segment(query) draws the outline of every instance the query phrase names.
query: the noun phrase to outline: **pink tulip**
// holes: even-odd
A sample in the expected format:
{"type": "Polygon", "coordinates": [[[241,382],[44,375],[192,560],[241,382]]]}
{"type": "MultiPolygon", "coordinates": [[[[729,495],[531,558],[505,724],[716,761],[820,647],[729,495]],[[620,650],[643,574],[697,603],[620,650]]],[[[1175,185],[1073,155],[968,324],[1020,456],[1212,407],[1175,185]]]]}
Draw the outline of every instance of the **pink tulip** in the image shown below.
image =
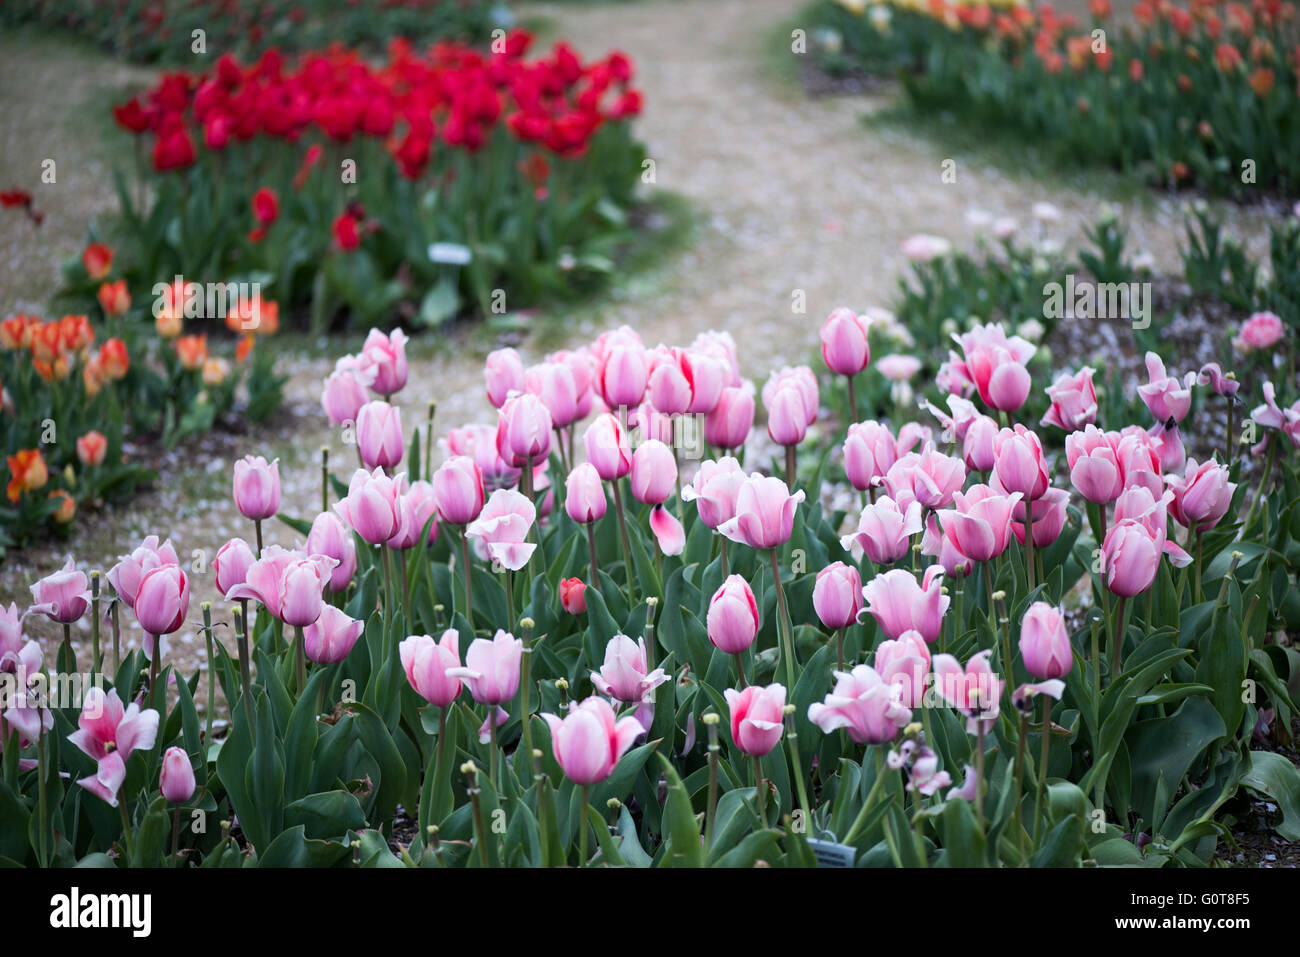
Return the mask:
{"type": "Polygon", "coordinates": [[[668,679],[662,668],[649,669],[644,638],[634,642],[627,635],[615,635],[607,644],[601,671],[591,673],[591,680],[598,693],[607,697],[626,703],[637,703],[653,700],[653,690],[668,679]]]}
{"type": "Polygon", "coordinates": [[[1154,581],[1162,551],[1160,538],[1138,520],[1126,519],[1115,523],[1107,530],[1101,552],[1101,570],[1109,590],[1114,594],[1131,598],[1146,591],[1154,581]]]}
{"type": "Polygon", "coordinates": [[[942,654],[934,657],[935,691],[944,700],[967,717],[967,731],[974,734],[981,723],[988,732],[997,718],[1004,682],[997,677],[989,664],[990,650],[983,650],[975,654],[968,662],[965,668],[951,655],[942,654]]]}
{"type": "MultiPolygon", "coordinates": [[[[429,524],[428,544],[432,544],[437,539],[438,525],[436,520],[437,508],[433,487],[429,482],[416,481],[400,493],[398,500],[398,528],[386,543],[388,547],[397,550],[408,550],[416,546],[425,527],[429,524]]],[[[404,476],[401,484],[405,485],[404,476]]]]}
{"type": "Polygon", "coordinates": [[[1021,494],[1002,495],[985,485],[973,485],[964,493],[956,491],[952,508],[938,511],[937,516],[943,530],[960,552],[975,561],[986,562],[1000,555],[1006,550],[1011,534],[1011,520],[1014,508],[1021,498],[1021,494]]]}
{"type": "Polygon", "coordinates": [[[248,571],[256,560],[253,550],[249,544],[241,538],[233,538],[226,542],[217,553],[212,562],[218,590],[225,598],[231,588],[246,581],[248,571]]]}
{"type": "Polygon", "coordinates": [[[857,744],[867,745],[882,744],[892,740],[901,728],[911,721],[912,711],[899,701],[900,689],[887,682],[870,666],[861,663],[848,672],[835,672],[836,683],[832,692],[821,702],[812,703],[807,718],[828,734],[840,729],[847,730],[849,738],[857,744]]]}
{"type": "Polygon", "coordinates": [[[500,410],[496,439],[497,452],[506,463],[516,468],[539,464],[546,461],[550,451],[553,425],[549,411],[537,396],[525,393],[508,398],[500,410]]]}
{"type": "Polygon", "coordinates": [[[111,805],[116,807],[118,794],[126,776],[125,763],[136,750],[147,751],[153,747],[158,730],[159,713],[152,709],[141,710],[137,701],[124,708],[115,688],[106,692],[98,685],[91,685],[85,692],[77,730],[67,737],[70,742],[98,764],[96,774],[76,782],[111,805]]]}
{"type": "Polygon", "coordinates": [[[129,607],[133,607],[140,582],[146,572],[163,564],[179,564],[179,559],[169,539],[160,545],[157,535],[150,535],[128,555],[119,556],[119,561],[107,572],[107,577],[117,594],[129,607]]]}
{"type": "Polygon", "coordinates": [[[1164,443],[1139,426],[1131,425],[1121,431],[1115,446],[1117,463],[1120,469],[1121,491],[1137,486],[1145,487],[1155,497],[1160,497],[1164,488],[1162,456],[1164,443]]]}
{"type": "Polygon", "coordinates": [[[599,475],[590,463],[580,463],[570,472],[566,480],[566,491],[565,506],[567,514],[577,523],[586,524],[597,521],[604,516],[607,509],[607,501],[602,483],[599,475]]]}
{"type": "Polygon", "coordinates": [[[1167,374],[1163,361],[1155,352],[1147,352],[1146,363],[1150,382],[1137,388],[1139,395],[1157,421],[1163,423],[1171,420],[1176,423],[1182,421],[1190,411],[1191,399],[1190,389],[1180,380],[1167,374]]]}
{"type": "Polygon", "coordinates": [[[467,650],[465,667],[447,669],[446,677],[463,678],[476,702],[492,706],[507,704],[514,698],[519,686],[523,642],[503,630],[498,630],[493,639],[475,639],[467,650]]]}
{"type": "Polygon", "coordinates": [[[851,310],[842,307],[834,310],[825,321],[820,332],[822,356],[828,368],[835,374],[850,377],[862,372],[871,360],[868,340],[869,320],[858,316],[851,310]]]}
{"type": "Polygon", "coordinates": [[[758,549],[774,548],[786,543],[792,534],[794,518],[798,503],[805,499],[802,488],[791,495],[785,482],[775,477],[765,477],[753,472],[738,489],[735,516],[718,527],[717,531],[732,541],[758,549]]]}
{"type": "Polygon", "coordinates": [[[603,481],[615,481],[625,476],[631,471],[632,455],[624,430],[615,416],[607,413],[598,417],[589,425],[584,434],[584,446],[587,459],[595,468],[603,481]]]}
{"type": "Polygon", "coordinates": [[[922,505],[915,501],[910,502],[905,510],[901,510],[893,499],[886,495],[878,498],[876,502],[863,508],[860,515],[856,532],[841,538],[841,544],[847,552],[856,544],[872,562],[878,565],[888,565],[905,557],[911,550],[911,536],[922,531],[922,505]]]}
{"type": "Polygon", "coordinates": [[[652,439],[641,444],[633,454],[630,483],[633,496],[644,504],[659,505],[668,499],[676,485],[678,473],[677,464],[673,451],[662,442],[652,439]]]}
{"type": "Polygon", "coordinates": [[[943,617],[952,599],[942,593],[941,580],[944,570],[941,566],[931,565],[925,570],[923,582],[919,585],[912,572],[897,568],[880,574],[865,585],[863,591],[867,610],[876,620],[882,632],[889,638],[898,639],[905,631],[914,630],[920,633],[928,644],[936,641],[942,629],[943,617]]]}
{"type": "Polygon", "coordinates": [[[1281,340],[1285,333],[1285,328],[1281,319],[1274,313],[1266,311],[1252,314],[1243,325],[1238,335],[1233,341],[1234,348],[1243,353],[1248,353],[1256,350],[1270,348],[1281,340]]]}
{"type": "Polygon", "coordinates": [[[686,414],[690,406],[692,397],[691,384],[681,366],[670,354],[657,360],[650,375],[648,387],[648,395],[653,407],[668,415],[686,414]]]}
{"type": "Polygon", "coordinates": [[[518,571],[528,562],[537,545],[527,542],[528,533],[536,521],[536,508],[525,496],[514,490],[501,489],[492,493],[477,519],[466,527],[466,535],[474,543],[480,557],[498,563],[509,570],[518,571]]]}
{"type": "Polygon", "coordinates": [[[875,421],[866,421],[849,425],[843,449],[845,471],[853,487],[861,492],[871,488],[877,479],[882,479],[897,461],[901,453],[897,441],[887,426],[875,421]]]}
{"type": "Polygon", "coordinates": [[[705,460],[700,466],[692,483],[682,488],[682,501],[695,502],[701,521],[711,529],[715,529],[735,516],[739,490],[746,477],[737,460],[729,455],[716,460],[705,460]]]}
{"type": "Polygon", "coordinates": [[[1197,384],[1204,386],[1210,386],[1215,393],[1221,396],[1234,397],[1238,394],[1241,384],[1237,379],[1225,375],[1220,365],[1215,362],[1210,362],[1203,365],[1197,376],[1197,384]]]}
{"type": "Polygon", "coordinates": [[[1046,391],[1051,404],[1040,424],[1044,426],[1056,426],[1067,432],[1073,432],[1095,422],[1097,413],[1097,399],[1092,379],[1095,369],[1086,366],[1074,375],[1062,373],[1046,391]]]}
{"type": "Polygon", "coordinates": [[[729,387],[724,388],[715,407],[707,415],[705,421],[705,440],[710,446],[729,450],[743,447],[753,426],[755,414],[755,404],[753,395],[741,387],[729,387]]]}
{"type": "Polygon", "coordinates": [[[85,613],[90,603],[89,583],[86,575],[75,568],[73,561],[70,556],[62,569],[47,576],[30,587],[35,602],[29,613],[40,613],[61,624],[70,624],[79,620],[85,613]]]}
{"type": "MultiPolygon", "coordinates": [[[[800,398],[798,407],[803,409],[804,426],[811,426],[816,420],[819,409],[819,391],[816,377],[808,366],[785,367],[772,375],[764,386],[761,395],[763,403],[770,413],[777,401],[777,394],[791,387],[796,390],[800,398]]],[[[786,400],[782,400],[781,404],[791,415],[795,414],[796,407],[784,405],[786,400]]]]}
{"type": "Polygon", "coordinates": [[[634,716],[616,720],[615,712],[604,699],[593,696],[572,707],[564,719],[548,712],[542,714],[551,730],[553,756],[564,773],[574,783],[584,787],[604,781],[613,773],[620,760],[644,729],[634,716]]]}
{"type": "Polygon", "coordinates": [[[448,707],[459,695],[462,687],[461,681],[448,673],[461,667],[458,648],[459,635],[455,629],[447,629],[438,641],[427,635],[412,636],[405,639],[399,644],[399,654],[403,669],[412,688],[429,703],[442,708],[448,707]]]}
{"type": "Polygon", "coordinates": [[[962,487],[966,477],[966,468],[962,460],[942,453],[928,446],[919,453],[909,452],[898,459],[885,475],[883,483],[889,494],[902,508],[916,500],[925,508],[937,509],[951,506],[954,493],[962,487]]]}
{"type": "Polygon", "coordinates": [[[725,384],[731,387],[739,387],[742,383],[736,343],[730,333],[723,331],[707,330],[696,335],[690,347],[693,351],[711,356],[723,367],[725,384]]]}
{"type": "Polygon", "coordinates": [[[982,415],[973,403],[955,394],[948,394],[946,399],[951,415],[934,406],[927,400],[923,400],[920,404],[939,420],[943,427],[945,440],[960,442],[964,441],[971,425],[978,419],[987,417],[982,415]]]}
{"type": "Polygon", "coordinates": [[[900,247],[905,257],[915,262],[927,262],[947,255],[951,248],[951,243],[944,238],[926,234],[916,234],[907,238],[902,242],[900,247]]]}
{"type": "Polygon", "coordinates": [[[1174,497],[1169,506],[1170,514],[1181,524],[1200,532],[1213,528],[1228,511],[1237,485],[1229,481],[1229,470],[1225,467],[1210,460],[1200,465],[1193,459],[1188,461],[1183,476],[1167,476],[1165,480],[1174,497]]]}
{"type": "Polygon", "coordinates": [[[747,582],[740,575],[732,574],[723,583],[711,598],[706,618],[706,631],[710,642],[725,653],[737,655],[746,650],[753,643],[759,627],[759,616],[755,598],[747,582]]]}
{"type": "Polygon", "coordinates": [[[1042,496],[1049,486],[1050,478],[1041,443],[1037,434],[1017,423],[1014,429],[1002,429],[994,439],[995,461],[992,480],[993,487],[1008,494],[1019,492],[1024,499],[1031,501],[1042,496]]]}
{"type": "Polygon", "coordinates": [[[355,368],[337,369],[326,379],[321,396],[322,407],[332,425],[342,425],[348,423],[355,423],[360,410],[369,400],[366,381],[355,368]]]}
{"type": "Polygon", "coordinates": [[[935,558],[938,565],[944,569],[946,574],[962,577],[970,574],[974,566],[973,560],[958,549],[950,536],[944,534],[935,513],[931,512],[927,517],[924,531],[921,542],[921,553],[935,558]]]}
{"type": "Polygon", "coordinates": [[[875,650],[874,666],[883,681],[900,689],[899,701],[908,711],[922,706],[926,681],[931,665],[931,656],[927,645],[920,633],[909,629],[897,639],[882,641],[875,650]]]}
{"type": "MultiPolygon", "coordinates": [[[[338,562],[331,571],[328,587],[335,592],[344,592],[351,581],[357,569],[356,543],[352,533],[338,516],[331,512],[321,512],[313,521],[307,540],[307,554],[323,555],[338,562]]],[[[252,553],[249,549],[247,557],[251,566],[252,553]]]]}
{"type": "Polygon", "coordinates": [[[181,747],[169,747],[163,755],[159,784],[161,795],[165,800],[174,804],[184,804],[192,798],[196,790],[196,779],[190,758],[181,747]]]}
{"type": "Polygon", "coordinates": [[[771,391],[765,390],[764,398],[768,413],[768,423],[767,427],[769,436],[777,445],[792,446],[800,444],[806,436],[808,425],[808,416],[803,393],[795,385],[788,385],[771,391]]]}
{"type": "Polygon", "coordinates": [[[578,387],[572,370],[567,364],[555,362],[545,362],[525,370],[525,382],[527,391],[539,398],[548,411],[554,428],[565,428],[578,418],[578,387]]]}
{"type": "Polygon", "coordinates": [[[575,421],[579,421],[587,417],[593,406],[593,389],[596,371],[594,358],[586,348],[576,350],[561,350],[547,355],[547,361],[561,363],[568,367],[574,379],[576,400],[575,421]]]}
{"type": "Polygon", "coordinates": [[[364,342],[360,356],[361,363],[375,372],[370,387],[381,396],[390,396],[404,388],[408,377],[408,366],[404,347],[409,338],[399,328],[386,335],[378,329],[371,329],[364,342]]]}
{"type": "MultiPolygon", "coordinates": [[[[1253,410],[1250,418],[1259,425],[1280,430],[1290,438],[1294,446],[1300,447],[1300,400],[1284,411],[1277,404],[1275,398],[1275,388],[1271,382],[1266,381],[1263,386],[1264,403],[1253,410]]],[[[1255,454],[1262,454],[1266,439],[1254,449],[1255,454]]]]}
{"type": "Polygon", "coordinates": [[[616,345],[608,351],[600,365],[598,384],[599,390],[606,404],[610,409],[633,408],[641,404],[647,389],[650,373],[650,361],[648,353],[639,343],[627,343],[616,345]]]}
{"type": "Polygon", "coordinates": [[[1097,504],[1106,505],[1113,501],[1123,489],[1123,475],[1117,454],[1120,434],[1111,432],[1104,432],[1091,425],[1086,425],[1082,431],[1077,431],[1066,437],[1065,444],[1067,461],[1070,471],[1071,482],[1084,498],[1097,504]]]}
{"type": "MultiPolygon", "coordinates": [[[[44,661],[40,646],[34,641],[25,639],[22,633],[22,618],[15,602],[6,609],[0,606],[0,676],[13,676],[2,680],[0,687],[6,687],[6,692],[0,699],[0,715],[6,726],[3,738],[16,729],[21,749],[36,741],[42,733],[52,730],[54,721],[51,711],[42,704],[43,697],[37,684],[43,674],[44,661]]],[[[21,758],[18,769],[25,771],[36,766],[36,762],[21,758]]]]}
{"type": "Polygon", "coordinates": [[[990,408],[1010,412],[1017,411],[1024,403],[1033,384],[1026,365],[1037,349],[1033,344],[1018,336],[1007,337],[1000,324],[978,325],[969,332],[954,338],[962,348],[962,356],[953,358],[950,373],[955,379],[972,384],[984,403],[990,408]]]}
{"type": "Polygon", "coordinates": [[[736,748],[745,754],[758,757],[768,754],[780,740],[783,728],[786,688],[778,682],[766,687],[751,685],[738,692],[734,689],[726,689],[724,694],[730,713],[731,734],[736,748]]]}
{"type": "Polygon", "coordinates": [[[511,348],[505,348],[491,352],[487,357],[485,364],[485,376],[487,396],[493,407],[500,409],[505,403],[511,393],[523,393],[526,389],[526,375],[524,365],[517,351],[511,348]]]}
{"type": "Polygon", "coordinates": [[[188,610],[190,595],[190,586],[186,575],[179,565],[163,565],[149,571],[142,578],[134,607],[135,614],[144,632],[155,637],[174,633],[181,628],[188,610]]]}
{"type": "Polygon", "coordinates": [[[273,517],[279,509],[281,500],[281,487],[278,469],[278,459],[269,463],[263,457],[245,456],[242,460],[236,461],[234,467],[233,495],[237,508],[244,517],[256,521],[273,517]]]}
{"type": "Polygon", "coordinates": [[[1072,669],[1073,655],[1062,609],[1038,600],[1030,606],[1022,620],[1019,642],[1019,647],[1027,672],[1039,679],[1060,679],[1072,669]]]}
{"type": "Polygon", "coordinates": [[[987,473],[993,468],[996,461],[995,440],[1000,428],[995,420],[985,415],[979,415],[968,425],[963,442],[963,460],[968,469],[987,473]]]}
{"type": "Polygon", "coordinates": [[[817,575],[813,593],[813,602],[815,611],[825,628],[832,631],[850,626],[855,623],[862,608],[861,579],[857,569],[837,561],[821,570],[817,575]]]}
{"type": "Polygon", "coordinates": [[[730,368],[722,361],[709,354],[692,350],[673,349],[656,361],[649,380],[649,396],[655,408],[669,415],[686,414],[709,414],[717,406],[723,391],[729,380],[730,368]]]}
{"type": "Polygon", "coordinates": [[[366,404],[359,410],[356,425],[356,441],[361,458],[368,469],[380,468],[390,469],[400,463],[404,454],[400,409],[384,401],[374,401],[366,404]]]}
{"type": "MultiPolygon", "coordinates": [[[[1064,489],[1049,488],[1043,496],[1031,503],[1033,522],[1033,544],[1036,549],[1047,548],[1058,540],[1065,524],[1070,494],[1064,489]]],[[[1017,540],[1023,546],[1025,542],[1025,503],[1021,500],[1015,506],[1011,528],[1017,540]]]]}
{"type": "Polygon", "coordinates": [[[316,621],[306,626],[304,630],[305,657],[316,663],[329,664],[340,662],[348,657],[365,628],[365,621],[353,619],[337,607],[330,605],[324,605],[316,621]]]}
{"type": "Polygon", "coordinates": [[[443,463],[435,473],[432,480],[437,508],[441,521],[453,525],[467,525],[479,516],[484,504],[485,497],[482,471],[471,457],[463,455],[454,455],[443,463]]]}
{"type": "Polygon", "coordinates": [[[400,521],[400,507],[398,501],[401,491],[401,483],[395,478],[385,475],[381,469],[376,468],[371,473],[359,468],[354,474],[349,485],[348,495],[334,506],[336,513],[369,544],[384,544],[397,531],[400,521]]]}
{"type": "Polygon", "coordinates": [[[875,364],[875,369],[885,378],[893,382],[899,383],[908,381],[918,373],[922,366],[921,360],[913,356],[902,354],[888,354],[878,359],[875,364]]]}
{"type": "Polygon", "coordinates": [[[307,556],[304,552],[286,550],[279,546],[269,546],[263,550],[262,556],[249,570],[246,583],[234,586],[226,597],[233,599],[249,599],[259,601],[272,616],[291,626],[307,626],[320,616],[323,605],[322,593],[336,560],[322,555],[307,556]]]}
{"type": "Polygon", "coordinates": [[[666,556],[680,555],[685,546],[685,531],[678,519],[663,504],[657,504],[651,510],[649,518],[649,526],[656,539],[659,550],[666,556]]]}

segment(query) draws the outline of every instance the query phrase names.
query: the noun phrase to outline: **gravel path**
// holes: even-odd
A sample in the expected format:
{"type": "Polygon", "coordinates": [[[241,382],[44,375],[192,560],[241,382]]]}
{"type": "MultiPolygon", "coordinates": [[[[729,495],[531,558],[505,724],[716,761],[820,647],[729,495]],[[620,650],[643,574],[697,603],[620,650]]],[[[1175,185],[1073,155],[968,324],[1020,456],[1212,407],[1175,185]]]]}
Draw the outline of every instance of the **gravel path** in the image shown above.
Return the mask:
{"type": "MultiPolygon", "coordinates": [[[[635,4],[528,6],[589,56],[617,46],[634,56],[648,107],[639,129],[656,164],[657,187],[689,197],[702,221],[691,248],[651,273],[630,278],[606,298],[574,313],[536,317],[540,334],[520,346],[528,358],[626,322],[650,342],[684,343],[705,327],[729,330],[737,339],[748,375],[761,379],[772,367],[813,357],[819,321],[834,307],[886,305],[905,264],[898,243],[917,231],[945,235],[960,244],[974,242],[967,216],[972,210],[1015,217],[1028,226],[1033,203],[1048,200],[1063,210],[1060,238],[1068,242],[1095,216],[1103,199],[957,161],[957,183],[940,181],[941,156],[930,143],[907,135],[867,133],[862,112],[888,103],[888,97],[808,99],[776,80],[765,50],[771,32],[798,11],[796,0],[647,0],[635,4]],[[806,292],[807,313],[799,316],[790,309],[794,290],[806,292]]],[[[284,360],[292,375],[285,412],[270,429],[215,440],[166,462],[160,489],[79,523],[72,543],[33,548],[0,566],[0,600],[28,602],[27,584],[60,564],[72,548],[83,568],[105,568],[149,532],[172,536],[183,556],[200,548],[210,557],[229,535],[252,533],[229,501],[229,463],[246,452],[280,456],[287,512],[309,518],[319,506],[317,450],[330,444],[334,462],[351,462],[354,456],[328,428],[317,404],[321,380],[342,346],[284,360]]],[[[481,328],[443,341],[417,340],[406,395],[406,425],[423,420],[426,401],[437,399],[441,426],[494,419],[482,393],[481,358],[494,344],[481,328]]],[[[1134,249],[1151,251],[1158,269],[1175,267],[1182,218],[1176,201],[1146,197],[1124,209],[1134,249]]],[[[22,113],[24,96],[46,80],[4,72],[8,94],[0,103],[1,148],[7,151],[40,120],[22,113]]],[[[21,269],[42,268],[27,250],[14,254],[14,222],[0,222],[0,308],[14,308],[21,269]]],[[[89,167],[76,186],[88,193],[87,212],[102,212],[107,170],[89,167]]],[[[80,71],[68,98],[105,81],[120,81],[121,68],[101,63],[80,71]]],[[[203,661],[202,639],[181,633],[173,650],[187,672],[203,661]]],[[[213,599],[216,619],[229,616],[209,573],[193,575],[195,600],[213,599]]],[[[295,536],[283,527],[269,529],[269,541],[292,542],[295,536]]],[[[1250,213],[1232,213],[1230,221],[1249,225],[1250,213]]]]}

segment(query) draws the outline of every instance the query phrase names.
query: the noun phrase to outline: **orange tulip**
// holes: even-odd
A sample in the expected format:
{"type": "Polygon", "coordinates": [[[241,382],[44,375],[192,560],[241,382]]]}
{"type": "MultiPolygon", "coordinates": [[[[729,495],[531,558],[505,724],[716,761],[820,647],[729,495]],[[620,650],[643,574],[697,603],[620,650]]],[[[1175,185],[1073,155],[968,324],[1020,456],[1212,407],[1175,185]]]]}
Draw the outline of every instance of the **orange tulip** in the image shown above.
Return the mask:
{"type": "Polygon", "coordinates": [[[66,524],[71,522],[76,512],[76,502],[66,490],[59,489],[49,493],[49,498],[59,500],[59,505],[53,516],[53,520],[59,524],[66,524]]]}
{"type": "Polygon", "coordinates": [[[1250,85],[1256,94],[1261,97],[1265,97],[1272,91],[1274,84],[1274,74],[1272,70],[1268,68],[1259,68],[1250,75],[1249,81],[1250,85]]]}
{"type": "Polygon", "coordinates": [[[64,344],[59,322],[54,321],[40,323],[33,331],[30,342],[30,346],[33,357],[37,362],[52,363],[64,348],[64,344]]]}
{"type": "Polygon", "coordinates": [[[99,351],[99,360],[108,379],[114,381],[122,379],[129,369],[130,363],[125,343],[119,338],[113,338],[104,342],[99,351]]]}
{"type": "Polygon", "coordinates": [[[205,385],[214,386],[222,384],[228,376],[230,371],[229,363],[221,357],[210,357],[203,363],[202,380],[205,385]]]}
{"type": "Polygon", "coordinates": [[[183,368],[187,370],[193,370],[201,366],[208,356],[206,335],[189,335],[178,338],[175,345],[176,351],[183,368]]]}
{"type": "Polygon", "coordinates": [[[251,352],[255,342],[254,336],[250,334],[242,337],[237,345],[236,354],[236,362],[243,363],[251,352]]]}
{"type": "Polygon", "coordinates": [[[7,462],[11,476],[7,489],[7,495],[11,502],[17,502],[24,491],[31,491],[42,487],[49,481],[48,469],[39,449],[19,450],[15,455],[7,456],[7,462]]]}
{"type": "Polygon", "coordinates": [[[30,347],[33,332],[41,323],[39,318],[29,315],[19,314],[10,317],[0,322],[0,346],[8,350],[26,349],[30,347]]]}
{"type": "Polygon", "coordinates": [[[83,381],[87,397],[96,396],[108,379],[103,363],[99,355],[90,358],[83,366],[83,381]]]}
{"type": "Polygon", "coordinates": [[[113,250],[104,244],[92,243],[86,247],[82,257],[82,263],[89,277],[93,280],[103,279],[110,272],[114,255],[113,250]]]}
{"type": "Polygon", "coordinates": [[[107,451],[107,440],[101,432],[92,429],[76,441],[77,456],[83,465],[89,467],[98,466],[104,462],[107,451]]]}
{"type": "Polygon", "coordinates": [[[59,320],[59,330],[64,349],[73,352],[79,352],[94,343],[94,331],[85,315],[68,315],[59,320]]]}
{"type": "Polygon", "coordinates": [[[96,296],[106,316],[119,316],[125,314],[130,308],[131,300],[125,279],[101,285],[96,296]]]}

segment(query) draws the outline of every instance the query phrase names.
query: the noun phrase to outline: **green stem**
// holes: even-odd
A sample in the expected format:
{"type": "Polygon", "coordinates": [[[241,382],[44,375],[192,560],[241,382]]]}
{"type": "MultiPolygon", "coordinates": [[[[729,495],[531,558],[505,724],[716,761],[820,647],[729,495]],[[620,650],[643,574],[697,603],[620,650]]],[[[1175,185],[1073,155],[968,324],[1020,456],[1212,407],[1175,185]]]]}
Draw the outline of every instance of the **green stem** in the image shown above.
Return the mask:
{"type": "Polygon", "coordinates": [[[793,693],[795,684],[793,642],[792,637],[792,627],[784,591],[781,580],[779,562],[776,547],[769,550],[774,581],[778,599],[781,633],[783,645],[783,655],[786,660],[786,670],[789,693],[793,693]]]}
{"type": "Polygon", "coordinates": [[[985,735],[984,722],[982,718],[976,717],[977,735],[976,768],[976,794],[975,798],[978,824],[982,834],[984,832],[985,824],[983,801],[985,762],[985,735]]]}
{"type": "Polygon", "coordinates": [[[470,549],[466,531],[466,526],[462,525],[460,531],[464,569],[465,611],[465,617],[472,631],[473,627],[471,568],[471,560],[470,549]]]}
{"type": "Polygon", "coordinates": [[[1040,766],[1038,772],[1037,789],[1035,807],[1035,820],[1033,838],[1034,845],[1038,846],[1039,837],[1043,814],[1043,805],[1050,753],[1051,733],[1051,696],[1043,694],[1043,719],[1040,766]]]}
{"type": "Polygon", "coordinates": [[[878,746],[875,750],[876,768],[876,777],[862,807],[844,839],[843,843],[852,845],[865,825],[869,811],[873,808],[880,791],[883,787],[885,778],[884,759],[882,749],[878,746]]]}
{"type": "Polygon", "coordinates": [[[122,837],[128,863],[131,863],[133,856],[133,852],[131,836],[131,823],[126,809],[124,796],[119,792],[118,799],[118,803],[122,825],[122,837]]]}
{"type": "Polygon", "coordinates": [[[296,692],[301,695],[306,686],[305,675],[305,634],[302,626],[295,626],[295,656],[296,692]]]}
{"type": "Polygon", "coordinates": [[[586,868],[588,859],[588,821],[589,785],[582,785],[580,789],[581,794],[579,823],[580,833],[580,854],[579,867],[586,868]]]}
{"type": "Polygon", "coordinates": [[[46,735],[42,723],[37,742],[38,774],[38,806],[39,824],[38,857],[41,867],[49,866],[49,839],[46,758],[46,735]]]}
{"type": "Polygon", "coordinates": [[[611,483],[615,502],[620,534],[620,543],[624,569],[625,580],[630,601],[634,592],[633,579],[630,562],[630,543],[627,529],[621,489],[622,479],[616,479],[611,483]]]}

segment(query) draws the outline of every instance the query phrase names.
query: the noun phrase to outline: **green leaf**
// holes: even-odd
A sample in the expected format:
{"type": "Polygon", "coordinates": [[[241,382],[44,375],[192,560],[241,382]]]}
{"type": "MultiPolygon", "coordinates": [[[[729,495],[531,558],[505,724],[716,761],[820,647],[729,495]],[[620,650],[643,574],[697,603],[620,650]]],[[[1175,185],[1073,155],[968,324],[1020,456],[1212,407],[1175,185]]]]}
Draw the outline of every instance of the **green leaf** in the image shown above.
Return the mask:
{"type": "Polygon", "coordinates": [[[1290,841],[1300,841],[1300,771],[1285,757],[1275,752],[1251,751],[1251,767],[1241,778],[1242,785],[1278,804],[1283,816],[1275,831],[1284,839],[1290,841]]]}
{"type": "Polygon", "coordinates": [[[700,838],[700,833],[689,795],[680,777],[670,761],[662,755],[658,755],[668,781],[668,795],[663,817],[666,845],[660,867],[701,867],[703,863],[703,853],[700,838]]]}

